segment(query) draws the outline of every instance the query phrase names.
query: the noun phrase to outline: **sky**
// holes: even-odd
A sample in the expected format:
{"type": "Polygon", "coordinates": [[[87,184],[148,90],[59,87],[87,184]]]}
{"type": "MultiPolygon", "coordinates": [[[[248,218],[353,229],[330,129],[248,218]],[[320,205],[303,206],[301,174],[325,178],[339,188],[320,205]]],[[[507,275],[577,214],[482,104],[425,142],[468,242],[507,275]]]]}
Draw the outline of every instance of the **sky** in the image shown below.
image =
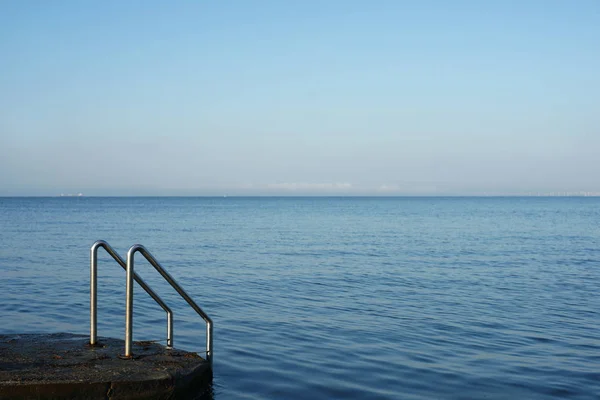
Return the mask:
{"type": "Polygon", "coordinates": [[[64,1],[0,0],[0,196],[78,194],[93,195],[465,195],[600,191],[600,0],[445,1],[357,0],[283,1],[275,0],[171,1],[64,1]]]}

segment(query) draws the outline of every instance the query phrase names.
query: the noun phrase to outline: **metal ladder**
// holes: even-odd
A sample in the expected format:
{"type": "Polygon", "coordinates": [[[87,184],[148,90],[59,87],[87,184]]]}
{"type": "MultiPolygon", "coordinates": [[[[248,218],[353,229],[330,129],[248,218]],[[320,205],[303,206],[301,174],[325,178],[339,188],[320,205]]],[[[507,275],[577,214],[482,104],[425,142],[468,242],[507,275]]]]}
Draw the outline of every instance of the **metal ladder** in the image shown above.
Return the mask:
{"type": "Polygon", "coordinates": [[[132,349],[133,307],[133,284],[134,280],[150,295],[167,314],[167,349],[171,349],[173,345],[173,312],[165,303],[142,279],[134,270],[134,256],[137,251],[142,255],[198,314],[206,323],[206,359],[212,366],[213,352],[213,322],[208,316],[191,298],[175,280],[159,263],[144,246],[137,244],[131,246],[127,253],[127,258],[125,262],[106,241],[98,240],[90,248],[90,345],[97,345],[97,279],[98,249],[103,247],[113,259],[126,270],[126,315],[125,338],[125,352],[124,357],[129,359],[133,358],[132,349]]]}

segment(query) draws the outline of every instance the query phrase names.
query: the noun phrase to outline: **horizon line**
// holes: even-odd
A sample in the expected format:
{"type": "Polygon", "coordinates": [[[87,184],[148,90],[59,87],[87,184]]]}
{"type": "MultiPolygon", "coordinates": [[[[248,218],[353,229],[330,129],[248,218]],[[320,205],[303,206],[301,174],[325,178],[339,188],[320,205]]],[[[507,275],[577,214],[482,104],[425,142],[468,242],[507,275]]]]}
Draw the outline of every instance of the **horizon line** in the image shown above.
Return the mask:
{"type": "Polygon", "coordinates": [[[0,198],[154,198],[158,197],[171,198],[286,198],[385,198],[446,198],[450,197],[461,198],[492,198],[515,197],[513,198],[526,197],[553,198],[558,197],[600,197],[600,193],[595,193],[591,194],[488,194],[403,194],[389,195],[383,194],[361,195],[327,194],[277,194],[279,195],[267,194],[261,195],[257,194],[249,195],[170,195],[166,194],[146,195],[0,195],[0,198]]]}

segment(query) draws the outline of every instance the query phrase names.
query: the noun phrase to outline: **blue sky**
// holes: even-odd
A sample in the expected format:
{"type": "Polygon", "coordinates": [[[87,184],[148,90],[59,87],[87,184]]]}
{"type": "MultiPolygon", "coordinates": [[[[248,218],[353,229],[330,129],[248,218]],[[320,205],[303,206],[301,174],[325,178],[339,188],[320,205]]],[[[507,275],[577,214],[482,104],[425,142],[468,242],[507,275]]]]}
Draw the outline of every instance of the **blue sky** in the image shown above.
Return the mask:
{"type": "Polygon", "coordinates": [[[91,195],[210,195],[319,194],[402,195],[512,193],[600,190],[600,1],[549,1],[282,1],[15,1],[0,1],[0,195],[52,195],[75,192],[91,195]]]}

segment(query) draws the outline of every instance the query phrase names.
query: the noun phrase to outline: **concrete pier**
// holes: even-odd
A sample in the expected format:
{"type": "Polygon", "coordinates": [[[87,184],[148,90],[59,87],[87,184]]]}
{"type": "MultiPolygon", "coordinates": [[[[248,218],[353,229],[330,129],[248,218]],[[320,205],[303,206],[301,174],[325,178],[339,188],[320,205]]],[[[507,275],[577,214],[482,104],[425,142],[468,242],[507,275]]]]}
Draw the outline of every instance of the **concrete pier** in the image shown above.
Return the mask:
{"type": "Polygon", "coordinates": [[[24,334],[0,335],[0,399],[150,399],[195,398],[207,389],[212,379],[212,370],[209,363],[195,353],[176,350],[168,350],[162,345],[151,342],[133,342],[134,359],[127,360],[119,357],[124,352],[124,340],[100,337],[98,346],[90,347],[88,336],[59,333],[55,334],[24,334]]]}

